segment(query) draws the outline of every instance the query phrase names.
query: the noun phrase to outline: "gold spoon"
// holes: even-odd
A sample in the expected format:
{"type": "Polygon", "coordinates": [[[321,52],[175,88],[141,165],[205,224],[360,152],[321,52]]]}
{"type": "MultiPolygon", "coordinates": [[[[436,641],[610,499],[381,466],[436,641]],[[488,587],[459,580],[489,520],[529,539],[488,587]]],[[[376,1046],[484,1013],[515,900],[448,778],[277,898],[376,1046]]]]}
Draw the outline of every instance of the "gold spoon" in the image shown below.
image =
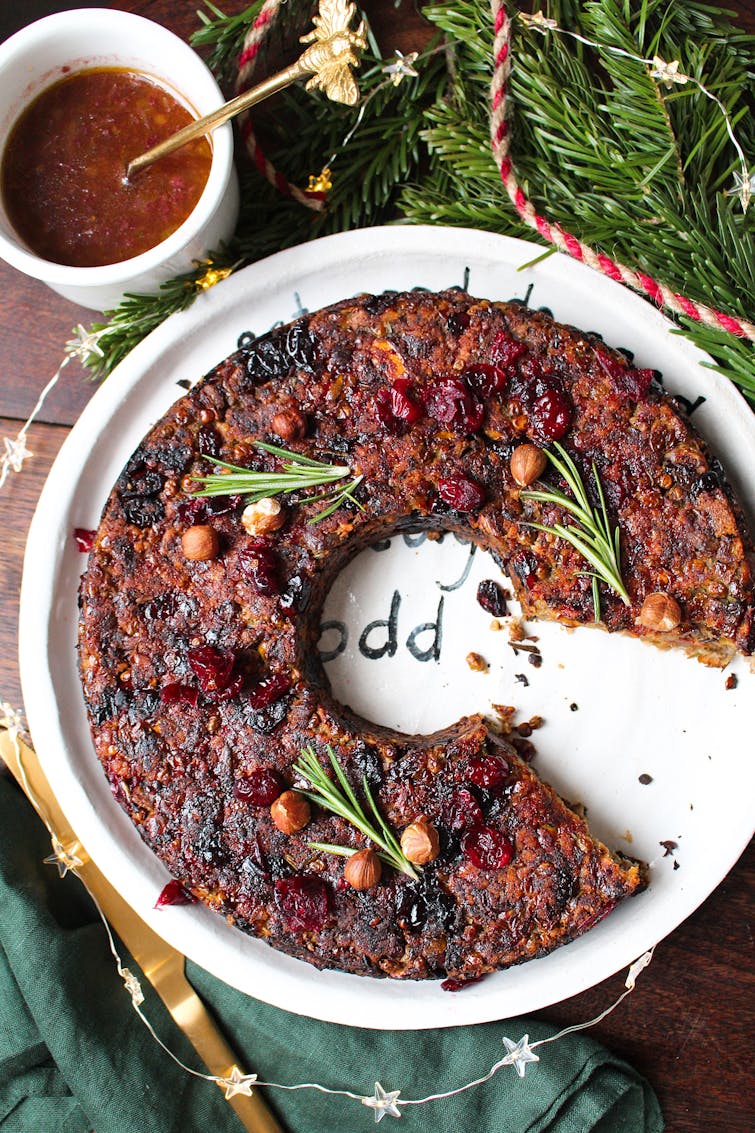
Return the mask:
{"type": "Polygon", "coordinates": [[[359,92],[350,68],[359,65],[359,52],[366,47],[363,21],[354,32],[349,27],[357,7],[349,0],[321,0],[318,15],[314,17],[314,30],[300,38],[300,42],[311,44],[297,61],[209,114],[191,123],[167,139],[132,160],[127,167],[125,177],[126,181],[150,164],[196,138],[207,134],[249,107],[267,98],[306,75],[312,76],[306,84],[306,90],[320,89],[332,100],[349,105],[357,104],[359,92]]]}

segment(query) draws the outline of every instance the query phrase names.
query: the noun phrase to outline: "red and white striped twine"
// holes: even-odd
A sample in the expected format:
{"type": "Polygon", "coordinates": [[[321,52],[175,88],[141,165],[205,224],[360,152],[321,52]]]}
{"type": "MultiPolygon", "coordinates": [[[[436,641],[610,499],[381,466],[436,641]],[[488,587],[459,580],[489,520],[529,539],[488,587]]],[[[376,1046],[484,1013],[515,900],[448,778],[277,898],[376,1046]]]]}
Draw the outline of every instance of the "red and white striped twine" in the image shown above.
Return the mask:
{"type": "MultiPolygon", "coordinates": [[[[502,0],[491,0],[494,28],[494,69],[491,87],[491,137],[494,156],[504,185],[517,212],[523,221],[560,250],[615,280],[621,282],[649,298],[657,305],[709,326],[755,342],[755,324],[689,299],[648,275],[634,270],[585,244],[558,224],[553,224],[538,213],[519,185],[510,156],[511,143],[508,123],[506,119],[508,78],[511,72],[511,23],[502,0]]],[[[248,112],[241,120],[241,134],[249,155],[262,175],[283,194],[316,211],[324,209],[325,197],[323,193],[302,190],[288,181],[267,158],[255,136],[248,112]]],[[[284,0],[266,0],[246,35],[240,59],[236,87],[238,93],[248,88],[262,43],[284,0]]]]}
{"type": "MultiPolygon", "coordinates": [[[[250,115],[248,111],[240,117],[240,133],[248,153],[258,170],[278,191],[310,209],[320,211],[325,207],[325,193],[305,191],[292,184],[283,174],[278,171],[265,155],[255,135],[250,115]]],[[[239,60],[236,84],[236,94],[241,93],[250,86],[256,62],[262,43],[284,0],[266,0],[247,32],[239,60]]]]}
{"type": "Polygon", "coordinates": [[[494,71],[491,86],[491,137],[494,155],[505,187],[514,206],[522,220],[560,250],[648,297],[660,307],[666,308],[717,329],[722,329],[736,336],[755,341],[755,324],[693,301],[643,273],[634,271],[605,254],[597,252],[557,224],[552,224],[538,213],[519,185],[511,162],[509,125],[506,119],[508,78],[511,72],[511,25],[502,0],[490,0],[494,22],[494,71]]]}

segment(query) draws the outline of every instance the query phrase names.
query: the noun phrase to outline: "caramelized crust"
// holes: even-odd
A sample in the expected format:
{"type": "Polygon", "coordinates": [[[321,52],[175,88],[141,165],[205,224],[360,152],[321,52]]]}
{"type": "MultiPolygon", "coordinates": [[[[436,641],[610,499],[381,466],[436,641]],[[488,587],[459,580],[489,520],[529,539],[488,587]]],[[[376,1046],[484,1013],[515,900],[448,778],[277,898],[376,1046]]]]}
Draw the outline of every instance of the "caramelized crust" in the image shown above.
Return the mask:
{"type": "Polygon", "coordinates": [[[491,550],[511,577],[525,613],[575,625],[594,621],[591,588],[581,557],[565,542],[530,525],[564,520],[559,508],[523,499],[508,466],[516,444],[560,439],[587,478],[593,461],[600,475],[612,521],[621,524],[623,574],[632,605],[601,588],[603,627],[653,638],[636,620],[646,596],[661,591],[677,600],[682,620],[677,630],[654,638],[715,662],[754,648],[753,583],[746,556],[751,546],[723,475],[682,413],[652,379],[602,343],[518,305],[488,303],[456,291],[363,296],[339,303],[245,345],[172,407],[133,454],[106,506],[81,590],[80,667],[96,750],[119,801],[174,876],[238,926],[315,965],[374,975],[467,979],[540,955],[577,936],[647,882],[642,865],[611,854],[589,834],[586,824],[476,717],[430,738],[395,735],[354,718],[332,700],[315,647],[322,603],[335,573],[364,546],[393,530],[452,530],[491,550]],[[326,767],[326,745],[332,745],[356,790],[365,776],[388,822],[397,832],[422,816],[440,832],[440,855],[422,870],[418,884],[384,866],[380,884],[360,892],[343,882],[343,859],[311,850],[310,841],[362,847],[366,840],[351,826],[314,806],[310,823],[298,833],[282,834],[253,784],[295,785],[291,765],[310,743],[326,767]],[[255,439],[280,444],[280,421],[297,423],[285,445],[301,454],[344,464],[364,478],[357,492],[363,511],[348,503],[323,520],[307,524],[322,505],[289,502],[283,527],[255,540],[240,524],[242,500],[194,501],[187,493],[191,477],[211,472],[208,454],[245,467],[274,469],[277,459],[255,448],[255,439]],[[217,557],[194,561],[182,553],[181,534],[195,524],[211,525],[219,537],[217,557]],[[510,862],[495,865],[469,849],[482,827],[511,848],[510,862]],[[197,652],[208,649],[228,662],[225,674],[198,675],[197,652]],[[494,786],[480,785],[482,766],[496,769],[494,786]]]}

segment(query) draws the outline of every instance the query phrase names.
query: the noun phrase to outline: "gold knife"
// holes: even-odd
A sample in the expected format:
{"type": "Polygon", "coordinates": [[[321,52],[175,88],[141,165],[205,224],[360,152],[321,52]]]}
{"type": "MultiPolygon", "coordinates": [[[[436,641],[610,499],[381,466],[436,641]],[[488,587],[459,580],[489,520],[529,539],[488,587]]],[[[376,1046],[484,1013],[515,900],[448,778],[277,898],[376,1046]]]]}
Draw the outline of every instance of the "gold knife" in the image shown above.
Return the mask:
{"type": "MultiPolygon", "coordinates": [[[[75,871],[166,1006],[173,1019],[187,1037],[211,1074],[226,1079],[239,1064],[232,1050],[220,1033],[207,1009],[186,978],[184,969],[185,957],[162,940],[128,905],[102,874],[77,838],[55,798],[34,751],[20,739],[4,729],[0,734],[0,756],[67,855],[79,859],[75,871]]],[[[251,1096],[236,1094],[227,1100],[249,1133],[283,1133],[282,1129],[256,1091],[251,1096]]]]}

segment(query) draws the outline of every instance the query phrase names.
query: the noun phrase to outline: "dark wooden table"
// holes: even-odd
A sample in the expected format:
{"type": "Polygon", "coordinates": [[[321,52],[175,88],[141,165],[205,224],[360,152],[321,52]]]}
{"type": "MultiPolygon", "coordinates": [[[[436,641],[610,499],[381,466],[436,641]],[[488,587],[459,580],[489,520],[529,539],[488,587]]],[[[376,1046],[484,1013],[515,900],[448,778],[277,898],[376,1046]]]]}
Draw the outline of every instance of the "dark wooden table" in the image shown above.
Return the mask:
{"type": "MultiPolygon", "coordinates": [[[[592,1033],[646,1075],[659,1095],[669,1131],[680,1133],[751,1130],[754,1126],[751,1048],[755,1033],[755,1010],[751,918],[754,855],[750,849],[705,903],[658,948],[651,968],[642,976],[634,994],[592,1033]]],[[[93,387],[72,364],[46,403],[39,421],[29,431],[29,447],[34,455],[18,476],[12,474],[0,497],[0,522],[5,533],[0,569],[0,697],[19,707],[21,699],[16,658],[17,606],[26,533],[37,498],[49,468],[66,435],[93,392],[93,387]]],[[[45,287],[0,263],[0,325],[2,329],[2,375],[0,393],[0,436],[14,436],[36,401],[37,394],[60,362],[63,346],[74,324],[91,322],[91,314],[58,297],[45,287]]],[[[408,52],[424,36],[420,21],[408,0],[397,6],[387,0],[366,5],[385,41],[408,52]]],[[[195,4],[176,0],[128,0],[108,6],[130,10],[154,19],[186,38],[196,26],[195,4]]],[[[544,1017],[562,1024],[587,1020],[605,1007],[621,990],[621,979],[617,977],[594,989],[543,1011],[544,1017]]],[[[0,4],[0,40],[42,15],[79,5],[58,0],[28,0],[22,5],[0,4]]],[[[733,0],[725,6],[738,12],[742,25],[755,32],[755,0],[733,0]]],[[[243,10],[243,0],[223,0],[227,13],[243,10]]]]}

